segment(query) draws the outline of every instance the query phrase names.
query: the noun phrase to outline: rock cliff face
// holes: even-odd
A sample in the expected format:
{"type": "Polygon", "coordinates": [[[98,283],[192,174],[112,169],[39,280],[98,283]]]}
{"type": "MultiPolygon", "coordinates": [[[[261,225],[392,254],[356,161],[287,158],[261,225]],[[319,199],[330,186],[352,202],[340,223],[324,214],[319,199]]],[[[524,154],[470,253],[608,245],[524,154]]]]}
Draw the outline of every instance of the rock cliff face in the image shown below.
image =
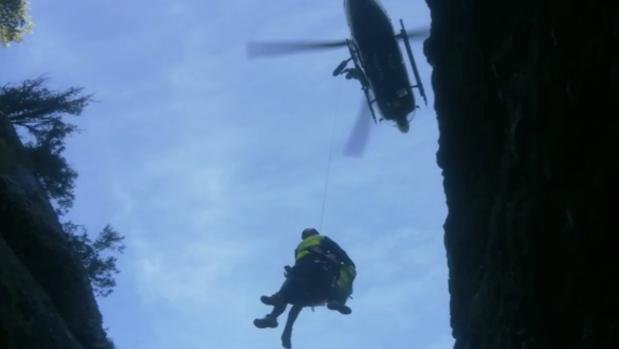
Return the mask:
{"type": "Polygon", "coordinates": [[[440,130],[439,165],[443,168],[449,214],[445,224],[450,282],[452,326],[457,348],[483,349],[490,348],[619,348],[619,167],[619,1],[561,1],[427,0],[432,14],[431,37],[426,41],[425,50],[434,71],[432,79],[440,130]]]}
{"type": "Polygon", "coordinates": [[[38,182],[34,177],[24,156],[22,146],[13,129],[4,116],[0,115],[0,349],[107,349],[111,347],[102,328],[101,319],[87,276],[78,259],[69,248],[66,238],[62,235],[57,218],[38,182]]]}

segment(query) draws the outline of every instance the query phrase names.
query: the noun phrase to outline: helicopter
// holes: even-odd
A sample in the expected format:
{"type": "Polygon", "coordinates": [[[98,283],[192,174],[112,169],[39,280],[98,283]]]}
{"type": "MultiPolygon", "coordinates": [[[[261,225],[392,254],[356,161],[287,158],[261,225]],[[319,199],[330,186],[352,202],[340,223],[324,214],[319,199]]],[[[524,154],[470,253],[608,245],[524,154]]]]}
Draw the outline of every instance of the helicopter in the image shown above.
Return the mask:
{"type": "Polygon", "coordinates": [[[400,18],[400,29],[397,35],[389,17],[379,0],[344,0],[344,6],[351,35],[349,39],[330,41],[250,42],[246,48],[249,58],[283,55],[313,50],[321,50],[347,47],[350,56],[337,65],[332,74],[335,77],[343,75],[346,79],[358,80],[365,97],[364,105],[353,130],[353,134],[346,147],[346,153],[350,155],[358,155],[363,151],[369,132],[367,112],[375,123],[385,120],[393,121],[403,134],[409,131],[412,114],[418,107],[412,90],[417,88],[427,107],[427,98],[419,74],[409,39],[427,36],[427,28],[408,32],[404,26],[404,22],[400,18]],[[398,40],[402,40],[413,72],[415,84],[411,85],[398,40]],[[381,116],[377,119],[374,105],[378,106],[381,116]]]}

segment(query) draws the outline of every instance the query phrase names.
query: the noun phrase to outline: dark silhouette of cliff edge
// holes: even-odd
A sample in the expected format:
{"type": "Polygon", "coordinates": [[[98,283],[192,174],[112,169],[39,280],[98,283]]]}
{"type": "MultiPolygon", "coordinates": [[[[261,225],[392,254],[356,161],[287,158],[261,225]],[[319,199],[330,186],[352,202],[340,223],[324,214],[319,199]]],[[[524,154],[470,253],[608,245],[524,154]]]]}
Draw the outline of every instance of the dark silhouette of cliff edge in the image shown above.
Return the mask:
{"type": "Polygon", "coordinates": [[[13,128],[4,116],[0,114],[0,348],[7,349],[21,348],[36,349],[109,349],[113,347],[102,328],[102,321],[87,275],[78,258],[69,247],[66,237],[62,233],[57,217],[26,159],[22,145],[13,128]]]}
{"type": "Polygon", "coordinates": [[[451,299],[451,323],[457,349],[520,348],[619,348],[619,204],[619,1],[555,1],[427,0],[432,14],[431,37],[425,42],[425,51],[434,69],[432,80],[440,130],[439,164],[442,168],[449,212],[445,225],[451,299]]]}

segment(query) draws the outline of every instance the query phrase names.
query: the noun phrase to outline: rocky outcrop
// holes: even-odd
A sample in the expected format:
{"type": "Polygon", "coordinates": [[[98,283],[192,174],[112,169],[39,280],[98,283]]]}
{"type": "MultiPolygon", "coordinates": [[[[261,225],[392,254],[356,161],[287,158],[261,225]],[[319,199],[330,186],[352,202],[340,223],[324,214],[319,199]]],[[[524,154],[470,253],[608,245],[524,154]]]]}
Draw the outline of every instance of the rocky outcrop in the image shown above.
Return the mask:
{"type": "Polygon", "coordinates": [[[89,283],[88,277],[78,258],[70,249],[53,209],[39,183],[30,170],[20,142],[8,121],[0,114],[0,348],[7,349],[55,349],[107,349],[112,347],[102,328],[102,320],[89,283]]]}
{"type": "Polygon", "coordinates": [[[445,225],[450,281],[452,326],[457,348],[619,348],[619,166],[619,1],[555,1],[427,0],[432,14],[431,36],[424,47],[434,70],[432,79],[440,131],[439,164],[442,168],[449,212],[445,225]]]}

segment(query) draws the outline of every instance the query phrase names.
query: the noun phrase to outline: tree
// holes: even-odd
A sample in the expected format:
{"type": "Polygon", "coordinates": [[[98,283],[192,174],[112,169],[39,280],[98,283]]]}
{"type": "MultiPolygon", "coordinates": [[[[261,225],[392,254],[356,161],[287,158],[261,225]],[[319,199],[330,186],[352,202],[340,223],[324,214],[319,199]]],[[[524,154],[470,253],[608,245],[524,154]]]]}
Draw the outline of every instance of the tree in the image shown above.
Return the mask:
{"type": "Polygon", "coordinates": [[[83,226],[68,222],[63,224],[63,229],[69,241],[71,246],[80,258],[83,265],[87,272],[94,291],[97,296],[105,297],[111,294],[116,284],[114,277],[119,271],[116,266],[117,259],[113,254],[123,252],[125,247],[121,242],[125,239],[109,225],[106,225],[94,241],[91,241],[86,230],[83,226]]]}
{"type": "MultiPolygon", "coordinates": [[[[71,207],[74,197],[74,188],[77,172],[71,168],[63,155],[65,148],[65,139],[78,130],[76,125],[65,120],[70,116],[79,116],[91,100],[91,96],[83,94],[83,88],[72,87],[60,92],[53,92],[44,87],[45,79],[40,78],[25,81],[17,85],[6,85],[0,88],[0,113],[6,115],[17,130],[20,137],[25,144],[26,153],[43,188],[55,203],[57,213],[64,216],[71,207]]],[[[123,236],[107,224],[94,241],[91,240],[85,228],[71,222],[63,223],[63,229],[72,248],[80,258],[89,278],[96,295],[104,297],[109,295],[116,284],[114,276],[119,272],[116,265],[117,259],[114,254],[124,252],[123,236]]]]}
{"type": "Polygon", "coordinates": [[[30,32],[32,28],[32,23],[28,15],[29,5],[28,0],[0,0],[0,41],[3,46],[8,46],[10,42],[17,42],[21,41],[23,34],[30,32]]]}
{"type": "Polygon", "coordinates": [[[91,96],[83,94],[83,88],[72,87],[60,92],[53,92],[44,87],[45,79],[40,78],[32,80],[27,80],[18,85],[6,85],[0,88],[0,112],[4,113],[18,130],[25,143],[26,150],[29,154],[35,172],[40,179],[44,188],[55,202],[58,212],[62,214],[67,212],[72,205],[74,197],[73,193],[74,185],[77,174],[68,164],[62,154],[65,149],[65,141],[66,137],[77,131],[77,126],[66,121],[66,116],[79,116],[91,100],[91,96]]]}

